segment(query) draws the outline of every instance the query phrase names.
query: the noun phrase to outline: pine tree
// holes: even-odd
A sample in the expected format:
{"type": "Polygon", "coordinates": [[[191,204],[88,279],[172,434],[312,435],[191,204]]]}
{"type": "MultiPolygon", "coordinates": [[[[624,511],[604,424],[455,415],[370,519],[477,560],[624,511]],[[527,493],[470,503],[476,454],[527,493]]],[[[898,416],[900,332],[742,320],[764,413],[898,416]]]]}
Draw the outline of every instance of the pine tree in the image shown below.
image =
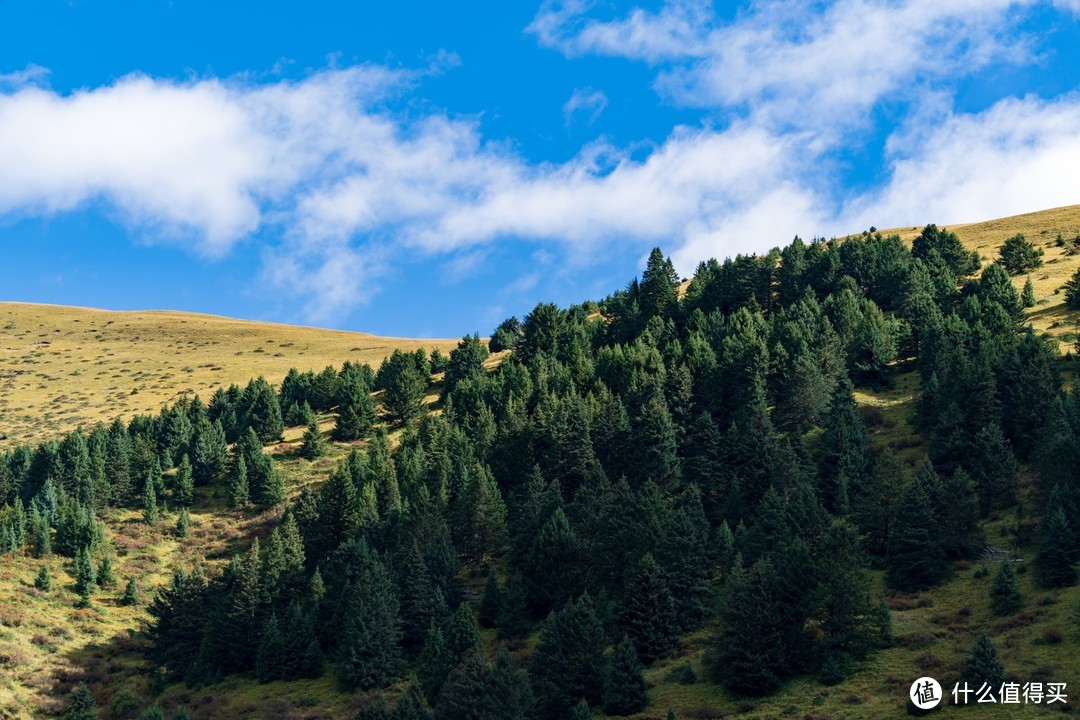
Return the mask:
{"type": "Polygon", "coordinates": [[[368,690],[385,686],[397,676],[401,662],[399,605],[395,590],[385,567],[366,546],[361,549],[362,566],[356,570],[356,580],[346,587],[347,610],[339,644],[338,677],[344,688],[368,690]]]}
{"type": "Polygon", "coordinates": [[[372,400],[367,387],[361,383],[350,383],[347,389],[346,393],[338,407],[338,415],[333,432],[333,436],[335,440],[348,442],[365,437],[371,430],[374,425],[376,418],[375,404],[372,400]]]}
{"type": "Polygon", "coordinates": [[[484,362],[488,357],[489,351],[477,334],[464,336],[455,349],[450,352],[447,369],[445,373],[443,391],[444,397],[449,395],[460,382],[479,378],[484,375],[484,362]]]}
{"type": "Polygon", "coordinates": [[[191,720],[190,715],[186,709],[182,706],[178,706],[173,712],[170,716],[170,720],[191,720]]]}
{"type": "Polygon", "coordinates": [[[284,642],[276,614],[272,613],[263,628],[256,657],[256,675],[260,682],[265,683],[283,677],[282,665],[284,650],[284,642]]]}
{"type": "Polygon", "coordinates": [[[571,597],[578,587],[578,570],[577,566],[580,549],[580,544],[562,508],[556,508],[535,537],[523,569],[530,604],[537,614],[541,614],[571,597]]]}
{"type": "Polygon", "coordinates": [[[249,498],[249,493],[248,476],[246,462],[242,456],[238,456],[231,475],[228,490],[228,503],[230,507],[240,507],[246,504],[249,498]]]}
{"type": "Polygon", "coordinates": [[[497,718],[509,720],[527,720],[534,717],[535,704],[528,675],[524,670],[513,666],[507,647],[501,644],[496,653],[487,676],[482,710],[484,718],[497,718]]]}
{"type": "Polygon", "coordinates": [[[96,573],[96,578],[97,584],[103,587],[112,587],[116,585],[116,577],[113,570],[111,558],[108,553],[104,553],[99,563],[96,573]]]}
{"type": "Polygon", "coordinates": [[[583,698],[572,707],[568,716],[569,720],[593,720],[595,717],[587,701],[583,698]]]}
{"type": "Polygon", "coordinates": [[[646,687],[640,663],[633,643],[628,636],[624,636],[622,641],[616,646],[606,678],[603,694],[603,711],[609,715],[626,716],[643,710],[648,702],[646,687]]]}
{"type": "Polygon", "coordinates": [[[513,638],[527,636],[529,629],[529,616],[526,589],[520,575],[515,572],[508,577],[504,587],[503,598],[497,625],[497,634],[499,638],[513,638]]]}
{"type": "Polygon", "coordinates": [[[96,573],[88,549],[80,549],[77,553],[74,560],[76,579],[75,588],[80,597],[78,607],[89,607],[91,600],[91,595],[96,588],[96,573]]]}
{"type": "Polygon", "coordinates": [[[156,525],[159,518],[159,513],[157,503],[157,497],[152,476],[148,475],[143,485],[142,498],[143,519],[146,524],[152,526],[156,525]]]}
{"type": "Polygon", "coordinates": [[[300,450],[300,455],[308,459],[315,459],[322,456],[326,453],[326,443],[316,421],[312,418],[303,436],[303,441],[300,450]]]}
{"type": "Polygon", "coordinates": [[[674,601],[661,569],[651,554],[647,553],[635,566],[627,579],[623,594],[622,624],[631,638],[638,654],[644,663],[649,664],[668,655],[677,645],[679,625],[674,601]]]}
{"type": "Polygon", "coordinates": [[[999,258],[997,262],[1001,264],[1010,275],[1018,275],[1040,267],[1043,263],[1043,248],[1037,248],[1020,233],[1007,239],[999,250],[999,258]]]}
{"type": "Polygon", "coordinates": [[[994,645],[985,631],[979,637],[973,649],[961,671],[961,681],[967,682],[975,691],[985,683],[996,692],[1005,681],[1005,672],[994,645]]]}
{"type": "Polygon", "coordinates": [[[219,419],[212,423],[208,421],[196,427],[193,442],[192,459],[192,471],[195,482],[201,485],[207,485],[212,483],[222,476],[228,465],[228,453],[225,432],[219,419]]]}
{"type": "Polygon", "coordinates": [[[177,537],[182,539],[188,537],[190,530],[190,515],[186,507],[181,509],[177,521],[175,530],[177,537]]]}
{"type": "Polygon", "coordinates": [[[89,689],[84,683],[80,683],[70,697],[63,716],[63,720],[98,720],[99,716],[94,699],[89,689]]]}
{"type": "Polygon", "coordinates": [[[35,580],[35,587],[40,590],[48,592],[47,591],[51,590],[52,581],[50,572],[48,566],[44,565],[40,569],[35,580]]]}
{"type": "Polygon", "coordinates": [[[481,653],[478,648],[472,648],[461,660],[450,673],[440,693],[436,707],[438,720],[485,720],[482,714],[487,676],[487,668],[481,653]]]}
{"type": "Polygon", "coordinates": [[[447,622],[446,631],[446,643],[452,655],[458,660],[464,657],[467,653],[480,645],[480,634],[475,617],[467,602],[462,602],[447,622]]]}
{"type": "Polygon", "coordinates": [[[120,601],[122,605],[130,606],[139,605],[142,601],[138,586],[135,577],[131,576],[128,580],[123,594],[120,601]]]}
{"type": "Polygon", "coordinates": [[[978,432],[975,437],[975,461],[972,468],[980,499],[982,511],[985,515],[992,509],[1010,504],[1014,501],[1017,483],[1017,466],[1012,450],[999,425],[992,422],[978,432]]]}
{"type": "Polygon", "coordinates": [[[255,433],[261,443],[268,443],[275,442],[281,439],[284,429],[284,424],[281,414],[281,408],[274,390],[264,378],[260,377],[251,381],[244,390],[241,401],[245,408],[241,428],[245,425],[255,433]]]}
{"type": "Polygon", "coordinates": [[[586,594],[549,615],[540,636],[540,641],[531,659],[530,673],[541,716],[546,720],[556,720],[566,716],[577,699],[583,698],[590,703],[597,703],[601,698],[605,665],[603,653],[606,643],[603,626],[596,614],[593,600],[586,594]]]}
{"type": "Polygon", "coordinates": [[[943,580],[949,575],[949,567],[945,561],[936,519],[925,490],[920,484],[914,483],[903,492],[900,504],[902,511],[889,534],[886,581],[890,587],[906,591],[930,588],[943,580]]]}
{"type": "Polygon", "coordinates": [[[183,454],[175,478],[175,489],[173,495],[173,499],[175,503],[181,506],[189,506],[193,503],[194,487],[194,483],[192,466],[187,454],[183,454]]]}
{"type": "Polygon", "coordinates": [[[455,657],[447,645],[442,630],[433,622],[428,630],[423,647],[416,664],[416,674],[422,690],[429,702],[434,703],[455,664],[455,657]]]}
{"type": "Polygon", "coordinates": [[[164,712],[156,705],[148,708],[139,716],[139,720],[165,720],[164,712]]]}
{"type": "Polygon", "coordinates": [[[1077,582],[1075,531],[1067,516],[1057,493],[1052,493],[1042,520],[1040,541],[1035,560],[1036,576],[1041,586],[1047,588],[1067,587],[1077,582]]]}
{"type": "Polygon", "coordinates": [[[1029,309],[1035,307],[1037,303],[1037,300],[1030,275],[1026,280],[1026,281],[1021,294],[1021,301],[1024,308],[1029,309]]]}
{"type": "Polygon", "coordinates": [[[1022,596],[1012,568],[1012,562],[1005,561],[1000,564],[991,586],[989,595],[991,610],[998,615],[1010,615],[1019,610],[1023,603],[1022,596]]]}
{"type": "Polygon", "coordinates": [[[737,563],[729,575],[726,583],[718,630],[710,639],[706,657],[714,679],[735,693],[758,696],[770,693],[778,687],[787,660],[780,631],[774,618],[778,614],[775,572],[769,559],[761,559],[749,571],[737,563]]]}

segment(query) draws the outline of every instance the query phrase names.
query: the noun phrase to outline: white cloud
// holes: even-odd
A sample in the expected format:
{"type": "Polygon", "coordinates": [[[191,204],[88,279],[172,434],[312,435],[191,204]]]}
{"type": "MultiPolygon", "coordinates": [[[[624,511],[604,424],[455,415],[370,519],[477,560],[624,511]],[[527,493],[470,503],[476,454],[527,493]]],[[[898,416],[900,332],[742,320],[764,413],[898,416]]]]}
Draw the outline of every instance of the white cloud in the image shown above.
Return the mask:
{"type": "Polygon", "coordinates": [[[588,124],[592,125],[608,105],[608,97],[601,91],[588,87],[586,88],[576,88],[569,99],[563,106],[564,125],[569,126],[578,110],[587,112],[588,124]]]}

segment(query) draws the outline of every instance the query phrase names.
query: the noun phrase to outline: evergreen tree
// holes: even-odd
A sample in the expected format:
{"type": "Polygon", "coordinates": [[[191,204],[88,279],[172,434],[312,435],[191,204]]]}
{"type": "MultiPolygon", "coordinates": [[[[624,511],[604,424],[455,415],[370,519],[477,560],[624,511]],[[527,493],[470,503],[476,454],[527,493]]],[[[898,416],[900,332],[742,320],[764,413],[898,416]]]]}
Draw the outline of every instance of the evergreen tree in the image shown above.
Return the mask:
{"type": "Polygon", "coordinates": [[[265,444],[275,442],[281,439],[284,429],[284,424],[281,414],[281,408],[276,395],[269,383],[264,378],[260,377],[251,381],[244,390],[241,401],[245,409],[244,415],[241,422],[256,434],[260,444],[265,444]]]}
{"type": "Polygon", "coordinates": [[[269,506],[281,503],[285,498],[285,490],[282,477],[274,465],[272,458],[264,452],[261,442],[254,429],[250,428],[237,444],[237,453],[245,462],[250,499],[260,506],[269,506]]]}
{"type": "Polygon", "coordinates": [[[632,639],[638,655],[644,663],[649,664],[668,655],[678,645],[678,631],[679,627],[674,601],[661,569],[651,554],[647,553],[636,565],[630,573],[624,588],[623,601],[622,624],[632,639]]]}
{"type": "Polygon", "coordinates": [[[603,626],[596,614],[593,600],[586,594],[549,615],[540,636],[540,641],[531,659],[530,673],[541,716],[546,720],[556,720],[566,716],[577,698],[584,698],[587,702],[596,703],[601,699],[605,664],[603,652],[606,642],[603,626]]]}
{"type": "Polygon", "coordinates": [[[462,602],[448,621],[446,628],[446,640],[447,646],[453,656],[458,660],[462,659],[466,654],[480,645],[480,632],[471,609],[467,602],[462,602]]]}
{"type": "Polygon", "coordinates": [[[456,658],[447,645],[443,632],[438,625],[433,622],[428,630],[423,648],[416,662],[416,674],[422,690],[429,702],[434,703],[455,664],[456,658]]]}
{"type": "Polygon", "coordinates": [[[230,507],[240,507],[246,504],[249,498],[249,493],[248,476],[246,462],[242,456],[238,456],[231,475],[228,490],[228,503],[230,507]]]}
{"type": "Polygon", "coordinates": [[[978,432],[975,438],[975,454],[972,470],[976,481],[983,513],[987,513],[992,509],[1010,504],[1014,501],[1017,482],[1017,472],[1016,461],[1000,426],[996,423],[991,423],[978,432]]]}
{"type": "Polygon", "coordinates": [[[368,690],[386,686],[398,675],[401,663],[399,605],[396,593],[386,568],[371,551],[364,547],[360,550],[363,565],[356,571],[356,580],[346,587],[347,609],[339,645],[338,677],[344,688],[368,690]]]}
{"type": "Polygon", "coordinates": [[[1076,558],[1076,532],[1065,511],[1059,492],[1054,492],[1051,496],[1043,516],[1041,527],[1041,536],[1035,559],[1036,576],[1041,586],[1048,588],[1067,587],[1077,582],[1076,558]]]}
{"type": "Polygon", "coordinates": [[[146,524],[152,526],[156,525],[159,518],[159,513],[157,503],[157,497],[152,476],[148,475],[144,483],[142,493],[142,501],[143,519],[146,524]]]}
{"type": "Polygon", "coordinates": [[[504,589],[502,604],[498,620],[497,631],[498,637],[503,638],[523,637],[527,635],[529,630],[529,616],[526,589],[520,575],[514,572],[507,579],[504,589]]]}
{"type": "Polygon", "coordinates": [[[640,307],[645,318],[656,316],[667,317],[673,313],[677,303],[677,289],[681,281],[670,259],[665,258],[659,248],[652,249],[639,285],[640,307]]]}
{"type": "Polygon", "coordinates": [[[1037,299],[1032,281],[1030,275],[1026,280],[1021,295],[1021,303],[1025,309],[1029,309],[1035,307],[1037,303],[1037,299]]]}
{"type": "Polygon", "coordinates": [[[186,453],[181,458],[175,478],[175,483],[173,495],[173,500],[177,505],[184,506],[189,506],[193,503],[194,486],[194,482],[192,465],[186,453]]]}
{"type": "Polygon", "coordinates": [[[139,590],[135,577],[131,576],[128,580],[123,594],[120,601],[124,605],[129,606],[138,605],[142,602],[139,590]]]}
{"type": "Polygon", "coordinates": [[[593,720],[595,717],[587,701],[583,698],[572,707],[568,716],[569,720],[593,720]]]}
{"type": "Polygon", "coordinates": [[[52,581],[50,572],[48,566],[44,565],[40,569],[35,580],[35,587],[40,590],[48,592],[47,591],[51,590],[52,581]]]}
{"type": "Polygon", "coordinates": [[[191,720],[190,715],[186,709],[182,706],[178,706],[173,712],[170,717],[170,720],[191,720]]]}
{"type": "Polygon", "coordinates": [[[347,442],[359,439],[368,435],[374,425],[376,418],[375,404],[372,400],[366,385],[357,382],[349,384],[338,407],[338,415],[332,435],[335,440],[347,442]]]}
{"type": "Polygon", "coordinates": [[[642,668],[632,641],[626,635],[615,648],[606,677],[603,694],[603,711],[609,715],[624,716],[638,712],[644,709],[648,701],[645,682],[642,672],[642,668]]]}
{"type": "Polygon", "coordinates": [[[196,427],[193,442],[192,459],[192,472],[196,484],[207,485],[217,481],[225,472],[228,465],[228,452],[225,432],[219,419],[212,423],[208,421],[196,427]]]}
{"type": "Polygon", "coordinates": [[[1005,681],[1005,672],[994,645],[987,634],[983,632],[979,637],[961,671],[961,682],[967,682],[972,689],[977,691],[985,683],[996,693],[1005,681]]]}
{"type": "Polygon", "coordinates": [[[516,668],[513,664],[506,646],[501,645],[496,653],[487,676],[483,704],[483,717],[503,720],[528,720],[534,716],[534,700],[528,674],[522,669],[516,668]]]}
{"type": "Polygon", "coordinates": [[[96,578],[97,584],[103,587],[112,587],[116,585],[116,578],[112,566],[111,558],[108,553],[103,554],[96,571],[96,578]]]}
{"type": "Polygon", "coordinates": [[[523,570],[530,604],[538,615],[563,602],[578,589],[578,560],[580,545],[562,508],[556,508],[534,539],[523,570]]]}
{"type": "Polygon", "coordinates": [[[94,699],[89,689],[84,683],[80,683],[76,688],[69,699],[63,717],[64,720],[98,720],[99,716],[94,699]]]}
{"type": "Polygon", "coordinates": [[[1012,562],[1006,561],[1000,564],[990,589],[990,608],[996,615],[1010,615],[1019,610],[1023,603],[1022,596],[1012,568],[1012,562]]]}
{"type": "Polygon", "coordinates": [[[322,456],[326,453],[326,443],[316,421],[313,418],[309,423],[307,428],[303,436],[303,441],[300,450],[300,455],[308,459],[315,459],[322,456]]]}
{"type": "Polygon", "coordinates": [[[444,379],[443,396],[448,396],[461,381],[481,378],[484,374],[484,362],[488,357],[489,351],[477,334],[464,336],[455,349],[451,351],[444,379]]]}
{"type": "Polygon", "coordinates": [[[1020,233],[1007,239],[999,250],[999,257],[998,261],[1007,271],[1011,275],[1019,275],[1042,266],[1043,262],[1042,258],[1043,252],[1042,248],[1037,248],[1020,233]]]}
{"type": "Polygon", "coordinates": [[[159,707],[155,705],[148,708],[139,716],[139,720],[166,720],[164,713],[159,707]]]}
{"type": "Polygon", "coordinates": [[[979,509],[975,494],[975,483],[963,469],[957,469],[952,476],[948,476],[941,484],[940,500],[935,511],[939,521],[942,548],[948,558],[972,558],[983,545],[981,531],[979,525],[979,509]]]}
{"type": "Polygon", "coordinates": [[[436,716],[438,720],[484,720],[483,709],[487,676],[487,668],[481,653],[476,647],[467,653],[450,673],[440,693],[436,707],[436,716]]]}
{"type": "Polygon", "coordinates": [[[74,560],[76,579],[75,589],[80,597],[77,607],[89,607],[92,593],[96,588],[96,573],[88,549],[80,549],[77,553],[74,560]]]}
{"type": "Polygon", "coordinates": [[[181,509],[177,521],[175,530],[177,537],[182,539],[188,537],[190,530],[190,515],[188,510],[186,507],[181,509]]]}
{"type": "Polygon", "coordinates": [[[710,638],[706,657],[714,679],[735,693],[757,696],[770,693],[778,686],[787,660],[779,628],[775,619],[777,608],[775,596],[775,572],[769,559],[761,559],[749,571],[737,563],[727,578],[718,631],[710,638]]]}
{"type": "Polygon", "coordinates": [[[1080,309],[1080,269],[1077,269],[1063,287],[1066,306],[1071,309],[1076,310],[1080,309]]]}
{"type": "Polygon", "coordinates": [[[282,666],[284,649],[284,640],[280,631],[276,614],[272,613],[263,628],[256,657],[256,675],[260,682],[265,683],[283,677],[283,670],[282,666]]]}
{"type": "Polygon", "coordinates": [[[917,482],[905,489],[899,505],[903,509],[889,535],[886,580],[889,586],[900,590],[907,591],[929,588],[941,582],[949,573],[949,567],[945,561],[936,518],[925,489],[917,482]]]}

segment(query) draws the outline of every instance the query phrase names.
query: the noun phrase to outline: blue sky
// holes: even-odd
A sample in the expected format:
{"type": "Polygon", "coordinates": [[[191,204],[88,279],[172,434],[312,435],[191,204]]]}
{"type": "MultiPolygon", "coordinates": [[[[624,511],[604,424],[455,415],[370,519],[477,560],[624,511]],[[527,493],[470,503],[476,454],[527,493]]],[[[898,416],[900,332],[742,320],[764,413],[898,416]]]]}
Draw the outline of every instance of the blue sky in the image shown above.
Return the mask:
{"type": "Polygon", "coordinates": [[[794,237],[828,236],[864,228],[973,221],[1080,202],[1080,0],[877,0],[635,3],[577,0],[558,2],[197,2],[182,0],[0,0],[0,298],[124,309],[169,308],[412,336],[455,336],[476,330],[486,334],[503,317],[526,312],[538,301],[572,302],[605,296],[636,274],[650,247],[660,244],[687,276],[701,259],[765,250],[794,237]]]}

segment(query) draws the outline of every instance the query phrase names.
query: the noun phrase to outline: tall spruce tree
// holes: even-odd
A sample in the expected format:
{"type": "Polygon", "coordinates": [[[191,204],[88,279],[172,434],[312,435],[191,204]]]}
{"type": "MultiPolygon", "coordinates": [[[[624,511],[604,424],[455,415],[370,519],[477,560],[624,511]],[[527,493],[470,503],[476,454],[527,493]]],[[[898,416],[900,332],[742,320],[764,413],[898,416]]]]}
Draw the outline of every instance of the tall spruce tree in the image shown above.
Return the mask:
{"type": "Polygon", "coordinates": [[[370,432],[375,423],[376,417],[375,405],[365,384],[359,382],[355,382],[348,385],[338,406],[338,414],[333,432],[333,436],[335,440],[348,442],[366,437],[370,432]]]}
{"type": "Polygon", "coordinates": [[[1054,588],[1070,586],[1077,582],[1077,574],[1076,531],[1066,512],[1064,504],[1061,499],[1061,491],[1056,487],[1050,496],[1042,521],[1040,531],[1040,540],[1035,559],[1036,576],[1040,585],[1046,588],[1054,588]]]}
{"type": "Polygon", "coordinates": [[[384,687],[397,677],[401,669],[400,626],[398,597],[386,568],[373,552],[365,547],[359,553],[363,563],[356,571],[356,579],[346,587],[346,613],[341,633],[337,670],[339,680],[345,688],[367,690],[384,687]]]}
{"type": "Polygon", "coordinates": [[[587,593],[550,614],[541,633],[539,643],[531,659],[530,673],[541,716],[545,720],[555,720],[565,717],[578,699],[584,698],[588,703],[597,703],[601,699],[605,666],[604,649],[607,643],[602,623],[597,616],[592,598],[587,593]]]}
{"type": "Polygon", "coordinates": [[[646,707],[648,700],[645,681],[634,645],[628,636],[624,636],[622,640],[615,648],[605,680],[603,695],[603,709],[609,715],[624,716],[639,712],[646,707]]]}
{"type": "Polygon", "coordinates": [[[1018,611],[1023,604],[1023,600],[1011,562],[1005,561],[1000,564],[994,577],[989,593],[991,610],[998,615],[1011,615],[1018,611]]]}
{"type": "Polygon", "coordinates": [[[970,654],[961,671],[961,680],[968,683],[975,692],[984,684],[988,685],[993,693],[997,693],[1005,681],[1005,671],[994,645],[987,634],[983,631],[978,638],[970,654]]]}
{"type": "Polygon", "coordinates": [[[305,458],[314,460],[320,457],[326,453],[326,443],[316,420],[312,419],[308,425],[303,437],[302,444],[300,450],[300,455],[305,458]]]}
{"type": "Polygon", "coordinates": [[[630,572],[623,590],[622,624],[632,640],[642,662],[649,664],[668,655],[677,646],[679,625],[674,601],[661,568],[650,553],[646,553],[630,572]]]}
{"type": "Polygon", "coordinates": [[[903,509],[889,535],[886,580],[890,587],[906,591],[925,589],[932,587],[946,578],[950,572],[941,544],[937,520],[924,487],[918,483],[913,483],[904,491],[899,505],[903,509]]]}
{"type": "Polygon", "coordinates": [[[80,683],[76,688],[69,699],[63,716],[63,720],[98,720],[99,716],[93,696],[85,683],[80,683]]]}

